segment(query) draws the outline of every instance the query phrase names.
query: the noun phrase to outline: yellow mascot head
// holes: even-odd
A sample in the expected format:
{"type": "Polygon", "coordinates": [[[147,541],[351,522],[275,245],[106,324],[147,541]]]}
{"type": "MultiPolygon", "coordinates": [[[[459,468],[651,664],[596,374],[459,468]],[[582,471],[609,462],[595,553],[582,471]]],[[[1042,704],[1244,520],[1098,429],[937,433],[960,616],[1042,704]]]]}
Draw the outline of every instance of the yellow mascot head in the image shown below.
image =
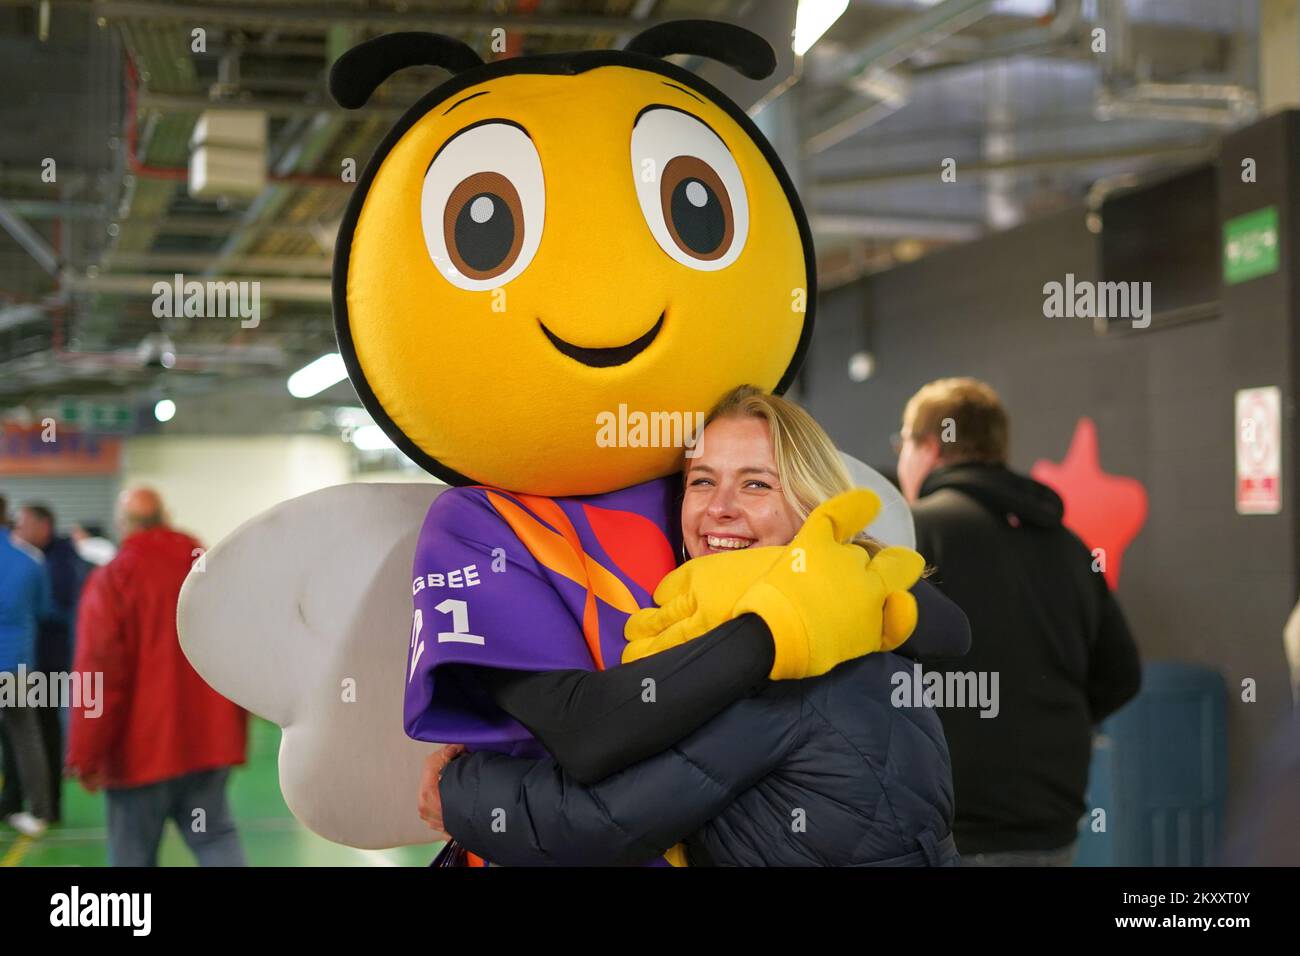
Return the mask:
{"type": "Polygon", "coordinates": [[[461,41],[429,33],[395,33],[363,43],[340,58],[331,72],[331,92],[341,105],[357,109],[392,72],[417,64],[441,66],[455,75],[412,106],[382,141],[355,188],[336,245],[333,296],[338,341],[352,380],[367,409],[404,453],[451,484],[478,483],[549,496],[606,492],[673,472],[683,450],[658,441],[611,443],[601,437],[612,416],[702,413],[731,388],[747,383],[783,392],[796,372],[813,327],[814,256],[805,214],[775,151],[740,108],[712,86],[661,58],[676,53],[710,56],[755,79],[769,75],[776,62],[767,41],[740,27],[707,21],[680,21],[649,28],[620,51],[589,51],[484,62],[461,41]]]}

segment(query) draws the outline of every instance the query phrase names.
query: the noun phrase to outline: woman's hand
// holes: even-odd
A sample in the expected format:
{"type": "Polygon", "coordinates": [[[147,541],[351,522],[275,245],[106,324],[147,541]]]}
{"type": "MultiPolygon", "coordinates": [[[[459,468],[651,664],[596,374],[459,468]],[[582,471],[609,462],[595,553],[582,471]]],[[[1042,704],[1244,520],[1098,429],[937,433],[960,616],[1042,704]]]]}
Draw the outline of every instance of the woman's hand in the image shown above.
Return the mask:
{"type": "Polygon", "coordinates": [[[439,787],[441,775],[450,762],[465,753],[466,747],[460,744],[449,744],[432,753],[426,759],[421,777],[419,800],[419,816],[431,829],[444,834],[442,807],[439,787]]]}

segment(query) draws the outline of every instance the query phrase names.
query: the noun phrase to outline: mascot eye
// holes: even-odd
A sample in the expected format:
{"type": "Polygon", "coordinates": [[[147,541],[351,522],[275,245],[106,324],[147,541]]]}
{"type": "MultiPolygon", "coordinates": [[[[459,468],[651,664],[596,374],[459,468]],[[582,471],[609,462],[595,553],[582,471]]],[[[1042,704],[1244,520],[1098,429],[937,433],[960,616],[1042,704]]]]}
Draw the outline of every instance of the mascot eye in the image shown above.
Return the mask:
{"type": "Polygon", "coordinates": [[[670,235],[681,250],[700,259],[709,260],[717,259],[729,249],[734,230],[734,218],[727,190],[718,174],[702,160],[689,156],[680,156],[670,161],[660,180],[660,195],[663,217],[670,235]]]}
{"type": "Polygon", "coordinates": [[[518,192],[510,181],[496,171],[472,174],[455,187],[444,209],[443,223],[444,241],[452,262],[459,272],[473,279],[494,278],[502,274],[517,260],[523,237],[523,211],[518,192]]]}
{"type": "Polygon", "coordinates": [[[544,189],[540,158],[531,140],[521,128],[505,121],[489,121],[464,129],[445,144],[430,165],[423,184],[421,211],[424,237],[430,257],[442,275],[455,286],[471,291],[494,289],[518,276],[528,265],[539,246],[544,212],[544,189]]]}
{"type": "Polygon", "coordinates": [[[642,112],[633,128],[631,149],[634,178],[641,210],[658,244],[672,259],[698,270],[714,271],[732,264],[743,249],[748,229],[747,197],[738,166],[724,143],[706,124],[685,112],[669,107],[652,107],[642,112]]]}

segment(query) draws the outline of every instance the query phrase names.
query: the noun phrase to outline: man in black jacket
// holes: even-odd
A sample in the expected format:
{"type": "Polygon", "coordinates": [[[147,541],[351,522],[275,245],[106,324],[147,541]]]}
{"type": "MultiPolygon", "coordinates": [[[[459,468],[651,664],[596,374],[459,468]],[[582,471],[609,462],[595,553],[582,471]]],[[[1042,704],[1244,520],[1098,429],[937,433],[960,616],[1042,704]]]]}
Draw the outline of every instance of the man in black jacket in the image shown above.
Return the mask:
{"type": "Polygon", "coordinates": [[[1088,548],[1062,524],[1063,502],[1051,488],[1007,468],[1008,417],[997,395],[987,384],[971,379],[945,379],[925,385],[907,404],[898,441],[900,486],[913,507],[918,549],[936,570],[931,579],[968,615],[972,632],[972,651],[947,670],[985,675],[1000,694],[995,710],[946,706],[939,710],[951,752],[956,806],[954,832],[965,865],[1069,865],[1074,857],[1089,768],[1093,727],[1135,695],[1141,682],[1138,652],[1123,616],[1088,548]]]}

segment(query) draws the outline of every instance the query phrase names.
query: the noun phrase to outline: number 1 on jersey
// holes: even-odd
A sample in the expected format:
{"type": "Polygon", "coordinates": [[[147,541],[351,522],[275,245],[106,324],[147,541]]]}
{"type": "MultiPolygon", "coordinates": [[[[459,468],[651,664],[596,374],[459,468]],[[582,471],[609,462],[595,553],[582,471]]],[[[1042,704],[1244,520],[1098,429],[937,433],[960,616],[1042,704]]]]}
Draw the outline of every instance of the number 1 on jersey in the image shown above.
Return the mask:
{"type": "Polygon", "coordinates": [[[443,613],[450,613],[452,617],[452,630],[439,632],[437,636],[438,642],[456,642],[480,645],[485,645],[485,638],[468,632],[468,621],[467,604],[464,600],[448,599],[436,605],[434,609],[443,613]]]}

